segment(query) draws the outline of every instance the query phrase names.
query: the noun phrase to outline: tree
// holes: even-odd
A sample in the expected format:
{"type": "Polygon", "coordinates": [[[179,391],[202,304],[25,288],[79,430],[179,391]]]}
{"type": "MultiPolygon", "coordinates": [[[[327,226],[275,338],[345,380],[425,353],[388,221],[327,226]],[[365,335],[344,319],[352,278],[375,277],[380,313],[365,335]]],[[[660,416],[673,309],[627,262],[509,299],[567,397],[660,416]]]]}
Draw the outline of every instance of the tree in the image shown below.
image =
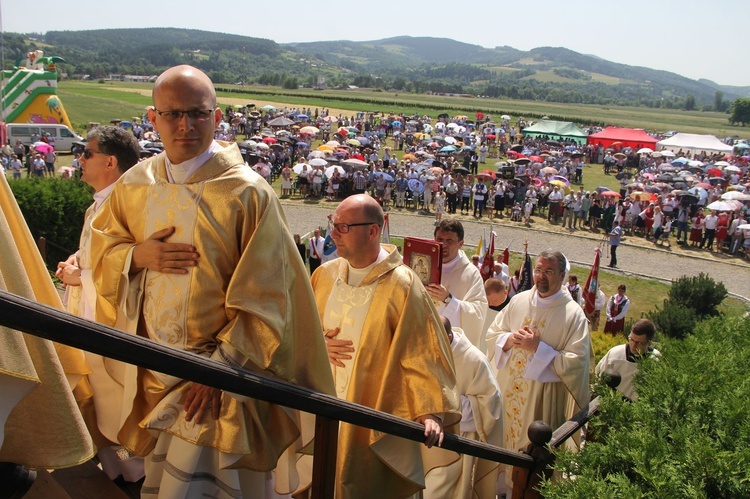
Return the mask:
{"type": "Polygon", "coordinates": [[[668,294],[668,300],[678,306],[694,310],[700,320],[710,316],[715,316],[719,314],[718,307],[728,295],[728,291],[722,282],[717,283],[705,273],[701,273],[697,276],[684,276],[678,279],[674,280],[668,294]]]}
{"type": "Polygon", "coordinates": [[[738,98],[731,104],[731,115],[729,119],[730,124],[735,124],[739,123],[743,126],[750,122],[750,98],[738,98]]]}
{"type": "Polygon", "coordinates": [[[723,100],[724,96],[724,92],[716,90],[715,94],[714,103],[714,109],[718,112],[722,112],[726,111],[727,103],[723,100]]]}
{"type": "Polygon", "coordinates": [[[684,106],[685,110],[690,111],[694,110],[695,109],[696,101],[694,96],[692,95],[688,95],[685,100],[684,106]]]}

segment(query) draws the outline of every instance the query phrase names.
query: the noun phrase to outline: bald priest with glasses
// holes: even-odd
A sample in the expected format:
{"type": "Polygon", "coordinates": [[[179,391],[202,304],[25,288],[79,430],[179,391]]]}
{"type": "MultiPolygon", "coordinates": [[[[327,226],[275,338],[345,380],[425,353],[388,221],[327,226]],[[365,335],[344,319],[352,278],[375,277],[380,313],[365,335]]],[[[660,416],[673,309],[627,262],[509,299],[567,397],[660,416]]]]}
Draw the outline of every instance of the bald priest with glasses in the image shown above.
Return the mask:
{"type": "MultiPolygon", "coordinates": [[[[394,246],[379,243],[385,216],[379,204],[370,195],[358,194],[344,199],[335,210],[331,235],[336,244],[339,257],[322,265],[312,274],[312,282],[323,327],[337,394],[340,398],[425,424],[425,446],[441,446],[445,432],[460,420],[459,404],[452,353],[438,312],[418,277],[403,261],[402,257],[394,246]]],[[[420,494],[425,486],[425,474],[436,466],[445,466],[457,460],[457,455],[441,449],[424,452],[420,444],[358,426],[340,423],[336,469],[336,497],[340,499],[402,498],[420,494]]]]}
{"type": "MultiPolygon", "coordinates": [[[[112,326],[122,317],[133,321],[137,335],[235,367],[242,367],[327,393],[334,392],[323,336],[307,274],[274,191],[262,178],[246,166],[237,145],[213,140],[221,115],[212,81],[201,71],[188,65],[168,69],[156,79],[149,117],[164,144],[164,152],[135,166],[113,188],[108,206],[92,221],[92,260],[97,291],[96,318],[112,326]]],[[[284,463],[294,467],[294,451],[306,444],[299,436],[308,436],[295,411],[139,367],[132,409],[118,435],[121,445],[145,459],[146,478],[141,491],[142,497],[265,497],[270,471],[276,469],[275,491],[287,494],[296,488],[294,471],[277,469],[284,463]]]]}

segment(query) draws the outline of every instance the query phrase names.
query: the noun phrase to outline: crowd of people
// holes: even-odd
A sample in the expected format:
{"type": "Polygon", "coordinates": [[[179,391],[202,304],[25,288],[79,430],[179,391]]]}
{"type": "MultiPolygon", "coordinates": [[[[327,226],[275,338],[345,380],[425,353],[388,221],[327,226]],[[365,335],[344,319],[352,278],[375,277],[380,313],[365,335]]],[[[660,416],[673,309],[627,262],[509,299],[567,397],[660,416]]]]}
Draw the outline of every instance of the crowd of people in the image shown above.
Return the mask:
{"type": "MultiPolygon", "coordinates": [[[[280,117],[270,110],[248,120],[218,108],[212,81],[198,69],[179,65],[162,73],[153,87],[153,105],[140,126],[159,137],[164,151],[144,158],[134,135],[114,126],[92,129],[78,160],[82,180],[95,188],[94,203],[87,212],[78,252],[59,264],[58,275],[67,286],[67,307],[70,312],[236,368],[245,368],[420,423],[424,428],[424,446],[351,424],[340,424],[336,468],[336,497],[493,497],[513,491],[513,475],[506,467],[439,449],[447,431],[519,452],[529,444],[527,429],[539,418],[555,428],[588,405],[593,365],[591,334],[605,310],[605,333],[622,333],[630,301],[622,285],[606,304],[597,294],[595,314],[584,312],[582,290],[563,253],[550,249],[536,256],[527,290],[519,287],[521,277],[499,262],[487,278],[464,251],[464,229],[457,212],[480,219],[497,215],[528,222],[541,215],[572,230],[604,228],[609,231],[627,223],[637,186],[623,185],[623,192],[575,190],[573,183],[582,181],[583,155],[564,144],[552,149],[542,139],[527,140],[503,123],[470,133],[466,118],[431,123],[424,117],[389,116],[350,121],[341,116],[337,143],[311,151],[310,139],[321,131],[272,134],[290,141],[253,140],[242,148],[230,140],[233,133],[260,133],[280,117]],[[387,208],[405,208],[408,203],[436,214],[433,239],[440,244],[441,279],[424,285],[394,246],[380,243],[387,208]],[[332,257],[319,230],[306,241],[289,232],[278,197],[265,179],[281,175],[283,195],[324,196],[341,200],[331,218],[330,237],[337,247],[332,257]],[[525,160],[480,172],[491,146],[509,150],[516,143],[532,153],[525,160]],[[389,136],[405,153],[399,160],[384,143],[389,136]],[[328,174],[325,166],[347,165],[328,174]],[[418,136],[440,131],[443,138],[418,136]]],[[[311,440],[309,415],[145,368],[131,370],[91,354],[90,390],[77,401],[95,408],[86,422],[109,477],[141,482],[142,497],[286,497],[310,485],[301,456],[311,440]]],[[[654,324],[641,320],[631,329],[627,344],[604,359],[596,371],[618,370],[631,380],[640,360],[653,354],[654,324]]],[[[333,123],[328,113],[297,109],[289,112],[314,124],[333,123]]],[[[661,214],[670,203],[669,193],[661,200],[646,200],[661,214]]],[[[664,164],[656,161],[642,168],[639,179],[664,164]]],[[[626,397],[636,398],[632,383],[624,383],[626,397]]],[[[705,236],[709,247],[720,239],[716,232],[705,236]]],[[[718,228],[703,221],[706,232],[718,228]]]]}

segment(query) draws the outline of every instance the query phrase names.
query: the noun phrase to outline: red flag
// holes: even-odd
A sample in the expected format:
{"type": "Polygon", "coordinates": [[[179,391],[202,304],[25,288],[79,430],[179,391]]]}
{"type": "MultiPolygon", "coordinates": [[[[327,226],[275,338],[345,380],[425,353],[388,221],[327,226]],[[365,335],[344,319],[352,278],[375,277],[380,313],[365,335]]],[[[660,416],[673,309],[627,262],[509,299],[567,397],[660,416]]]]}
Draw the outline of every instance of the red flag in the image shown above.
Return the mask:
{"type": "Polygon", "coordinates": [[[598,279],[600,264],[600,260],[601,250],[597,248],[595,251],[595,258],[583,292],[584,305],[583,308],[586,313],[590,315],[594,313],[595,309],[595,304],[598,292],[598,279]]]}
{"type": "Polygon", "coordinates": [[[509,247],[506,247],[503,253],[502,259],[502,263],[506,265],[507,267],[509,264],[509,247]]]}
{"type": "Polygon", "coordinates": [[[493,276],[494,270],[494,241],[495,239],[494,232],[491,232],[490,243],[487,251],[484,256],[484,260],[483,261],[480,269],[480,273],[484,281],[488,279],[493,276]]]}

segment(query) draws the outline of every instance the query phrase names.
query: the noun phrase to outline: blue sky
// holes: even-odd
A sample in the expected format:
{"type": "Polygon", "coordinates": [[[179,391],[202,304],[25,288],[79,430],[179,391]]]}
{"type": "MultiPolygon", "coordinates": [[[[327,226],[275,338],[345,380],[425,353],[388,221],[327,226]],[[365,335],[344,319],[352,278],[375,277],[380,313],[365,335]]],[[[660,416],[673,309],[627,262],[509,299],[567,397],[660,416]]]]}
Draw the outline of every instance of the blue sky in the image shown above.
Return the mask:
{"type": "Polygon", "coordinates": [[[528,2],[480,1],[469,3],[442,0],[403,2],[378,1],[374,2],[350,1],[324,2],[289,0],[278,2],[210,2],[194,0],[153,0],[146,2],[112,2],[101,0],[78,0],[71,2],[56,0],[0,0],[3,30],[11,32],[36,32],[114,28],[167,27],[199,29],[267,38],[280,43],[328,40],[372,40],[402,35],[444,37],[489,48],[505,45],[524,50],[544,46],[564,47],[581,53],[594,55],[615,62],[670,71],[693,79],[706,78],[725,85],[750,86],[750,30],[747,23],[747,3],[736,0],[666,2],[662,0],[620,2],[581,0],[558,1],[540,0],[528,2]]]}

